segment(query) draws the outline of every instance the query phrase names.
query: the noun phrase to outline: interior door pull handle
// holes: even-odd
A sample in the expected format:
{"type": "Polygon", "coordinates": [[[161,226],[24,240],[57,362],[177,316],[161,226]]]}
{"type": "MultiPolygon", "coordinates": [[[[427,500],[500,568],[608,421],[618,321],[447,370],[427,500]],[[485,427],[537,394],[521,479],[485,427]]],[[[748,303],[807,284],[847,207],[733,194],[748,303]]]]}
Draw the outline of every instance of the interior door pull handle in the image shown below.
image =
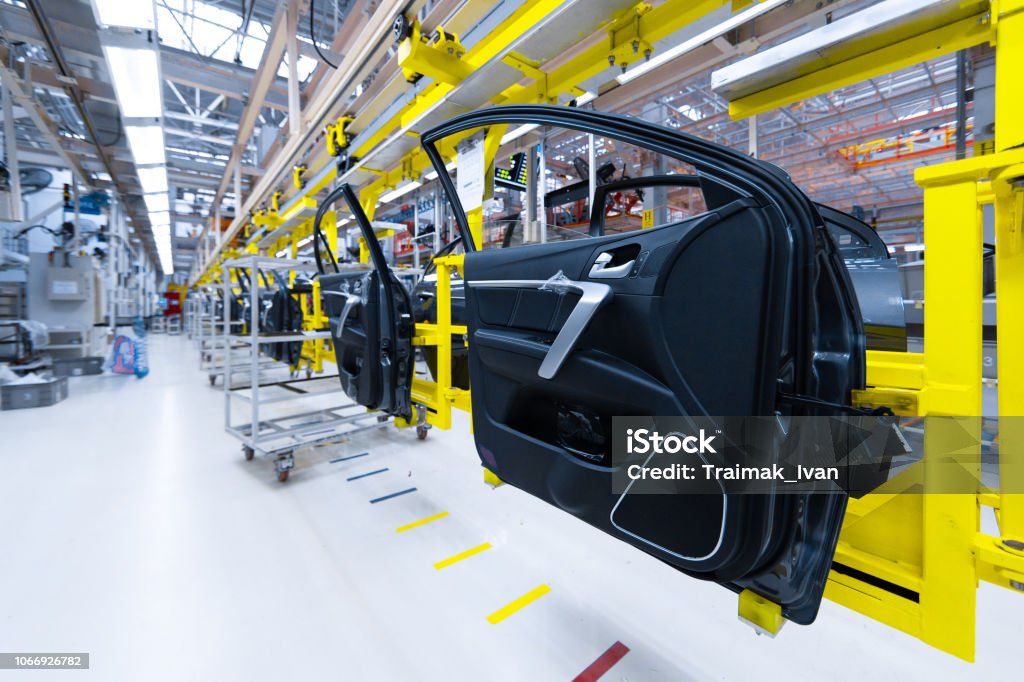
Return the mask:
{"type": "Polygon", "coordinates": [[[589,273],[589,278],[621,278],[625,277],[629,274],[633,267],[635,260],[631,260],[623,264],[616,266],[608,267],[608,264],[614,259],[613,254],[606,252],[602,252],[593,264],[589,273]]]}
{"type": "MultiPolygon", "coordinates": [[[[609,285],[600,283],[567,280],[558,283],[582,295],[548,350],[537,373],[543,379],[552,379],[570,355],[583,332],[599,309],[613,297],[613,291],[609,285]]],[[[478,280],[465,283],[471,287],[480,288],[540,288],[549,282],[546,280],[478,280]]]]}
{"type": "Polygon", "coordinates": [[[341,340],[345,324],[353,306],[360,301],[360,297],[351,293],[327,290],[323,291],[323,295],[327,295],[344,297],[345,301],[336,327],[332,329],[335,338],[341,340]]]}

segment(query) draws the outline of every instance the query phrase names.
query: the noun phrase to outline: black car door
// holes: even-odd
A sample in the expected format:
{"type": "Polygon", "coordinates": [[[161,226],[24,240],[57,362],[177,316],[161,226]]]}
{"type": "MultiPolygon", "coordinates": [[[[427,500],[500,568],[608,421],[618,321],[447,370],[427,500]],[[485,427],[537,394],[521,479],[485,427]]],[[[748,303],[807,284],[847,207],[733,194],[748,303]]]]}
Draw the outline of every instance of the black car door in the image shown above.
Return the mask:
{"type": "Polygon", "coordinates": [[[324,309],[329,319],[340,381],[347,395],[359,404],[407,419],[412,418],[411,391],[414,365],[411,341],[414,327],[409,293],[389,267],[375,234],[352,189],[347,185],[340,185],[323,201],[314,222],[314,242],[324,309]],[[337,264],[320,228],[323,217],[335,202],[345,202],[347,211],[354,216],[370,254],[370,264],[337,264]],[[321,246],[327,255],[327,263],[321,256],[321,246]]]}
{"type": "Polygon", "coordinates": [[[837,246],[856,292],[864,325],[868,350],[907,352],[907,327],[900,274],[896,260],[892,258],[885,243],[871,226],[844,212],[819,204],[817,208],[837,246]]]}
{"type": "Polygon", "coordinates": [[[781,170],[705,140],[630,118],[573,108],[508,105],[466,114],[423,134],[422,140],[451,202],[465,245],[466,310],[474,432],[480,462],[504,480],[696,577],[717,581],[736,591],[749,589],[781,605],[788,619],[809,624],[817,614],[847,499],[844,494],[763,494],[633,495],[614,492],[611,420],[613,416],[725,416],[822,414],[808,404],[848,404],[851,389],[863,387],[865,371],[863,331],[852,286],[816,208],[781,170]],[[569,132],[544,135],[548,145],[565,144],[550,153],[547,180],[556,176],[581,139],[593,134],[603,151],[619,152],[623,173],[693,172],[700,180],[702,209],[690,215],[671,206],[660,226],[630,232],[485,251],[474,243],[459,195],[458,166],[450,175],[438,150],[476,133],[502,135],[531,127],[569,132]]]}

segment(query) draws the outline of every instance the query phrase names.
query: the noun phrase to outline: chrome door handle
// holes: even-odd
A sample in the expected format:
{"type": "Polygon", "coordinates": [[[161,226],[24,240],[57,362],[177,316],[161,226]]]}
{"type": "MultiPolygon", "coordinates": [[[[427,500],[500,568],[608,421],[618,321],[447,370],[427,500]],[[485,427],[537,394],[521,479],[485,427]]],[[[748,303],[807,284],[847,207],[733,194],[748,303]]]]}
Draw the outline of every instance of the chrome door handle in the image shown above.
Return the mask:
{"type": "MultiPolygon", "coordinates": [[[[549,348],[538,370],[538,375],[544,379],[552,379],[570,355],[580,337],[598,310],[614,297],[610,285],[600,283],[580,282],[569,280],[559,284],[582,295],[549,348]]],[[[468,286],[475,288],[540,288],[549,283],[547,280],[478,280],[466,282],[468,286]]]]}
{"type": "Polygon", "coordinates": [[[611,262],[614,258],[612,254],[608,252],[602,252],[597,258],[592,267],[589,273],[589,278],[622,278],[627,276],[633,267],[635,260],[631,260],[619,266],[607,267],[607,264],[611,262]]]}
{"type": "Polygon", "coordinates": [[[351,293],[334,291],[323,291],[324,295],[340,296],[345,298],[344,306],[338,320],[337,327],[332,329],[334,337],[339,340],[341,339],[345,324],[352,308],[356,304],[360,302],[360,297],[351,293]]]}

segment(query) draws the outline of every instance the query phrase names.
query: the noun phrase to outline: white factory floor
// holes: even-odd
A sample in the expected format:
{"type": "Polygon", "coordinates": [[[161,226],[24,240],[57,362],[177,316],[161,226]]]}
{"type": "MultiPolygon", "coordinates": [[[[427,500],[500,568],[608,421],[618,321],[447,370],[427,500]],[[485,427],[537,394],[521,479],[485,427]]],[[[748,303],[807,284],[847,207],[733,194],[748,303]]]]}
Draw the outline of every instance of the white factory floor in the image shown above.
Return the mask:
{"type": "MultiPolygon", "coordinates": [[[[5,520],[0,561],[0,650],[8,652],[89,652],[91,670],[20,674],[24,679],[123,680],[571,680],[618,641],[630,649],[602,679],[615,680],[883,679],[930,680],[1003,677],[1012,668],[1024,626],[1024,597],[982,583],[978,593],[978,664],[969,665],[827,601],[813,627],[787,625],[775,640],[758,636],[736,618],[736,596],[721,587],[690,578],[513,488],[485,486],[465,417],[449,432],[434,430],[425,442],[391,427],[358,435],[353,442],[299,455],[290,481],[280,485],[268,460],[244,461],[237,441],[223,432],[223,396],[197,368],[197,353],[185,337],[151,336],[151,374],[144,379],[107,376],[73,378],[69,398],[55,407],[0,413],[0,512],[5,520]],[[544,584],[551,591],[495,625],[486,616],[544,584]],[[485,543],[492,547],[440,570],[434,563],[485,543]],[[443,512],[448,516],[403,533],[395,528],[443,512]],[[375,503],[369,501],[411,488],[416,491],[375,503]],[[328,460],[365,452],[369,455],[332,463],[328,460]]],[[[0,680],[19,679],[18,672],[1,671],[0,680]]]]}

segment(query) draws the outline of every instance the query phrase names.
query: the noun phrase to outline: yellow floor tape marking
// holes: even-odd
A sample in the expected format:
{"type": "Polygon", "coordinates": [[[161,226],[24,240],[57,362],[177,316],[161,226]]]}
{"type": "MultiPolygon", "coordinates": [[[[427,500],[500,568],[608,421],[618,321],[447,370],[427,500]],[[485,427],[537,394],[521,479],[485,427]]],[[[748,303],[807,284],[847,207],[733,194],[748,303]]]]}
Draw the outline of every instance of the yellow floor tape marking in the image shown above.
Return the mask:
{"type": "Polygon", "coordinates": [[[487,621],[493,624],[497,624],[550,592],[551,588],[545,584],[534,589],[486,617],[487,621]]]}
{"type": "Polygon", "coordinates": [[[434,564],[435,569],[440,570],[458,562],[492,548],[491,543],[483,543],[483,544],[465,551],[443,560],[434,564]]]}
{"type": "Polygon", "coordinates": [[[448,516],[448,512],[445,511],[408,524],[400,527],[396,528],[396,532],[400,533],[419,527],[448,516]]]}

